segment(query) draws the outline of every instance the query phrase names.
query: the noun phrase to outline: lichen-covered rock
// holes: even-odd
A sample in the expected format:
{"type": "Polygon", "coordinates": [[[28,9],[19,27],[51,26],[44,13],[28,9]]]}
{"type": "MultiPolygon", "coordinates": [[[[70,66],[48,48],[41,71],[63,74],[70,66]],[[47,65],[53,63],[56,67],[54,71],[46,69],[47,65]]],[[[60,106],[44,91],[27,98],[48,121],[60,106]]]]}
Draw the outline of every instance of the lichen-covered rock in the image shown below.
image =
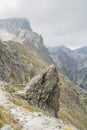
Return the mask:
{"type": "Polygon", "coordinates": [[[24,93],[25,99],[27,99],[32,105],[36,105],[35,106],[47,111],[51,113],[51,115],[56,116],[57,118],[57,113],[59,109],[59,100],[58,102],[60,94],[59,88],[57,82],[58,84],[58,76],[56,68],[53,65],[49,67],[48,66],[47,70],[46,70],[41,74],[37,76],[36,76],[30,81],[29,85],[25,88],[24,93]]]}

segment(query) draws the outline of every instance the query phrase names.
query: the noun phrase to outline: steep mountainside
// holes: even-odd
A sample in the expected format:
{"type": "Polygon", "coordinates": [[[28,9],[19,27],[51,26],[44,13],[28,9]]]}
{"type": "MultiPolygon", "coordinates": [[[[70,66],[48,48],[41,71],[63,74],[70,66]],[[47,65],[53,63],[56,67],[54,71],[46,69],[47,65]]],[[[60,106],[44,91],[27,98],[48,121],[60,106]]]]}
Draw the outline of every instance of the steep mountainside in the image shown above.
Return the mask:
{"type": "Polygon", "coordinates": [[[39,73],[42,68],[45,67],[44,62],[42,62],[42,64],[28,52],[22,44],[11,41],[5,42],[0,41],[0,80],[2,80],[6,82],[15,83],[25,83],[29,82],[29,81],[35,74],[39,73]]]}
{"type": "Polygon", "coordinates": [[[60,103],[59,116],[64,120],[67,122],[70,122],[75,126],[81,130],[86,130],[87,128],[87,93],[84,91],[78,86],[77,86],[67,78],[67,77],[60,73],[57,74],[59,74],[59,78],[60,92],[60,101],[59,101],[60,103]]]}
{"type": "Polygon", "coordinates": [[[69,79],[73,81],[82,87],[82,88],[87,89],[87,47],[83,47],[75,50],[71,50],[63,46],[59,47],[51,48],[48,48],[50,53],[50,55],[54,61],[56,65],[61,71],[63,73],[69,77],[69,79]]]}
{"type": "MultiPolygon", "coordinates": [[[[52,61],[47,50],[44,46],[43,42],[42,37],[37,34],[33,32],[28,22],[27,29],[26,29],[25,23],[21,24],[24,19],[20,19],[18,23],[18,26],[10,23],[10,27],[8,28],[15,26],[15,33],[14,31],[10,32],[11,31],[7,28],[7,24],[3,20],[4,26],[3,23],[0,27],[1,29],[0,35],[2,33],[5,40],[4,42],[3,39],[1,35],[0,36],[0,37],[3,41],[0,41],[0,130],[36,130],[34,129],[40,130],[44,129],[45,130],[87,130],[87,93],[77,86],[70,81],[67,77],[62,74],[53,66],[49,66],[52,62],[52,61]],[[16,36],[16,32],[18,27],[19,31],[18,36],[16,36]],[[8,35],[9,33],[10,39],[4,36],[8,35]],[[56,116],[58,118],[56,118],[52,116],[56,116]],[[13,35],[15,36],[13,39],[13,35]],[[5,31],[6,33],[3,32],[5,31]]],[[[69,67],[71,64],[70,55],[72,55],[72,52],[69,56],[70,50],[64,48],[64,49],[64,54],[68,51],[66,58],[68,54],[68,57],[67,62],[69,62],[69,67]]],[[[61,57],[61,58],[65,61],[64,56],[61,57]]],[[[73,58],[72,57],[74,63],[75,62],[74,56],[73,58]]],[[[11,19],[7,20],[11,22],[11,19]]],[[[12,20],[15,21],[16,19],[12,20]]]]}

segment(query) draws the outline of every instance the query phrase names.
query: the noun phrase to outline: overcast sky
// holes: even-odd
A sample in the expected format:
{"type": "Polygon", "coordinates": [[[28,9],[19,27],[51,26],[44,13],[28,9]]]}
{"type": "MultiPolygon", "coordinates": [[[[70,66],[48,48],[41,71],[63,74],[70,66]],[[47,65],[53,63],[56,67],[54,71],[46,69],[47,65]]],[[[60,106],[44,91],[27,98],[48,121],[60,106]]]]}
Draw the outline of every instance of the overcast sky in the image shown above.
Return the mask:
{"type": "Polygon", "coordinates": [[[17,17],[25,17],[29,19],[31,26],[33,30],[34,31],[42,35],[44,39],[44,42],[46,46],[51,46],[66,45],[72,48],[74,48],[82,46],[87,46],[87,0],[0,0],[0,18],[17,17]]]}

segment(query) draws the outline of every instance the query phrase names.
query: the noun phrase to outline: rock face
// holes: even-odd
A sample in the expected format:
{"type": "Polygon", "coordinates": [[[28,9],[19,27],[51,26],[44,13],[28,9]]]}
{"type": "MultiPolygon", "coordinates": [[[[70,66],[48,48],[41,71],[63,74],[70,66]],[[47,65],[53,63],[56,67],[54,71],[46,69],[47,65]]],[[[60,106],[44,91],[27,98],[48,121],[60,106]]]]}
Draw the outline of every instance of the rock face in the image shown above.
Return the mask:
{"type": "Polygon", "coordinates": [[[26,35],[24,32],[25,38],[23,40],[23,44],[26,48],[27,49],[28,49],[30,53],[34,55],[35,57],[39,59],[40,62],[44,61],[44,64],[48,65],[46,66],[53,64],[53,62],[47,49],[44,45],[42,36],[37,34],[38,33],[31,33],[27,32],[26,35]]]}
{"type": "Polygon", "coordinates": [[[30,54],[24,47],[24,46],[19,43],[14,42],[10,41],[8,42],[4,42],[0,41],[0,80],[3,81],[11,83],[20,84],[29,82],[29,81],[37,72],[38,71],[39,73],[40,67],[41,69],[43,65],[39,63],[38,59],[35,58],[31,55],[30,54]]]}
{"type": "Polygon", "coordinates": [[[76,84],[81,85],[79,86],[87,90],[87,47],[83,47],[75,50],[71,50],[68,48],[64,46],[60,46],[62,47],[49,48],[50,55],[58,68],[60,69],[62,73],[68,76],[70,80],[74,81],[76,84]]]}
{"type": "Polygon", "coordinates": [[[46,71],[39,75],[34,77],[30,82],[28,86],[26,87],[24,92],[25,98],[25,99],[29,100],[29,102],[33,105],[49,112],[53,115],[57,117],[58,116],[57,113],[59,109],[59,103],[60,91],[58,85],[58,76],[56,68],[54,66],[50,66],[46,71]]]}

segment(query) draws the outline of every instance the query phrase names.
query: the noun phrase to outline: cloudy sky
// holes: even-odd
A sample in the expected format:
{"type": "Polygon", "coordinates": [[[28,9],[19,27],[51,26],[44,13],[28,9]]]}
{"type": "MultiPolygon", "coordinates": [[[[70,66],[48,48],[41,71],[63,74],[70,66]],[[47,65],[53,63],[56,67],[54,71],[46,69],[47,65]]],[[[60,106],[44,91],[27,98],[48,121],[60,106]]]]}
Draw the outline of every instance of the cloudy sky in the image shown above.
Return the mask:
{"type": "Polygon", "coordinates": [[[37,32],[43,36],[45,45],[47,46],[51,46],[66,45],[72,48],[74,48],[82,46],[87,46],[87,0],[0,0],[0,18],[17,17],[25,17],[29,19],[33,31],[37,32]]]}

